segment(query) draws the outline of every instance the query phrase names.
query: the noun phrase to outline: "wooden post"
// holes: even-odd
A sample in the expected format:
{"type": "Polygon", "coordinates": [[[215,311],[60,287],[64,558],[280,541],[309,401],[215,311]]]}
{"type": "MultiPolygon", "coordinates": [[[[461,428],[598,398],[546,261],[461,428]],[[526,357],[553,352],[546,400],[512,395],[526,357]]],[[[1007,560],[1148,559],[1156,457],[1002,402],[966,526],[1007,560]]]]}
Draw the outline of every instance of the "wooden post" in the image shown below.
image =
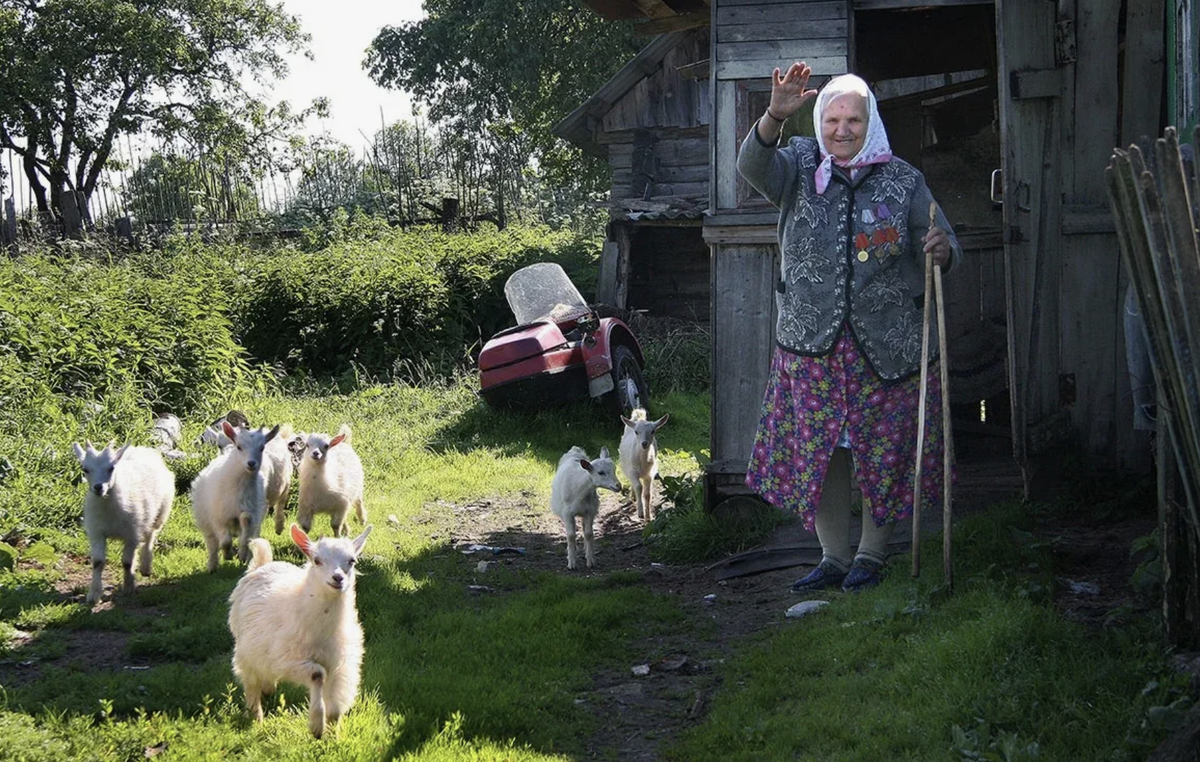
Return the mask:
{"type": "Polygon", "coordinates": [[[452,197],[446,197],[442,199],[441,220],[441,224],[444,232],[449,233],[457,232],[460,204],[459,199],[452,197]]]}
{"type": "Polygon", "coordinates": [[[606,241],[603,246],[599,269],[596,298],[597,303],[607,305],[616,305],[617,273],[619,261],[618,243],[614,241],[606,241]]]}
{"type": "Polygon", "coordinates": [[[5,211],[3,223],[0,227],[0,242],[7,243],[11,256],[16,256],[18,252],[17,239],[17,230],[14,199],[11,197],[5,200],[5,211]]]}

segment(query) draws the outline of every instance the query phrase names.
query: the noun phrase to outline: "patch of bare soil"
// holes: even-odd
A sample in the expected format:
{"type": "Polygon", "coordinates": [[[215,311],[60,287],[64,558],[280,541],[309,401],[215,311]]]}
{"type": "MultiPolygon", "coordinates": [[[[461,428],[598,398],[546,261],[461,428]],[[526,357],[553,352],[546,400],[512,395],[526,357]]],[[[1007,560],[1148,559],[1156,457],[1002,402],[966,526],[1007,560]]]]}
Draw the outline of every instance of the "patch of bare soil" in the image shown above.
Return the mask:
{"type": "MultiPolygon", "coordinates": [[[[600,518],[596,524],[596,569],[567,571],[565,540],[560,522],[543,507],[530,505],[524,498],[487,500],[461,506],[429,505],[427,517],[417,517],[414,522],[434,524],[433,515],[451,509],[457,523],[447,539],[462,552],[477,544],[493,548],[523,547],[525,555],[476,551],[467,556],[473,562],[512,564],[565,574],[602,575],[624,570],[640,571],[642,583],[655,592],[676,599],[691,621],[670,634],[647,636],[635,644],[641,656],[624,668],[596,673],[592,691],[575,699],[597,717],[599,730],[586,742],[588,758],[641,762],[661,759],[660,749],[690,726],[703,720],[709,698],[719,684],[716,667],[749,638],[787,624],[783,613],[800,598],[789,591],[791,582],[804,570],[792,568],[719,582],[702,566],[678,566],[653,563],[641,539],[643,526],[629,500],[603,492],[600,518]]],[[[486,571],[476,576],[480,594],[489,594],[486,571]]]]}
{"type": "Polygon", "coordinates": [[[1130,551],[1134,541],[1154,532],[1156,522],[1154,516],[1142,514],[1106,521],[1094,517],[1058,515],[1045,519],[1038,533],[1051,542],[1057,576],[1055,591],[1055,605],[1064,618],[1095,628],[1125,622],[1128,617],[1147,614],[1154,604],[1135,593],[1131,581],[1140,560],[1132,557],[1130,551]]]}
{"type": "MultiPolygon", "coordinates": [[[[0,685],[13,687],[30,683],[41,678],[46,668],[52,666],[83,672],[95,672],[148,669],[145,659],[135,659],[128,654],[129,631],[53,629],[53,644],[39,642],[43,632],[18,630],[6,645],[7,652],[0,660],[0,685]]],[[[83,603],[91,581],[91,569],[88,557],[64,554],[54,564],[53,595],[46,603],[83,603]]],[[[151,617],[159,615],[156,607],[140,605],[136,599],[128,600],[118,592],[121,572],[119,562],[115,571],[111,563],[105,570],[105,591],[100,602],[91,608],[94,613],[113,608],[117,595],[122,609],[139,616],[151,617]]],[[[22,560],[17,566],[42,568],[39,563],[22,560]]]]}

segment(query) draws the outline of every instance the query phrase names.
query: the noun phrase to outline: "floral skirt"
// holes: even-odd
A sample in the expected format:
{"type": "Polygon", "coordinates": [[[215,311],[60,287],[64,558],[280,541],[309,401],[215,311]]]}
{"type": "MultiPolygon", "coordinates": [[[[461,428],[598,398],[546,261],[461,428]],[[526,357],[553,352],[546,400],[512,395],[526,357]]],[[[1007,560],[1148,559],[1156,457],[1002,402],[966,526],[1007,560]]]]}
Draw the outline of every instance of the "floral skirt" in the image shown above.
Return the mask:
{"type": "MultiPolygon", "coordinates": [[[[898,382],[885,381],[870,367],[848,328],[844,327],[831,353],[816,357],[798,355],[776,347],[761,416],[745,483],[773,505],[801,516],[806,529],[812,531],[829,459],[844,432],[850,444],[856,477],[864,498],[864,518],[869,512],[878,526],[912,515],[919,397],[919,374],[898,382]]],[[[929,370],[922,472],[922,506],[940,506],[943,486],[943,438],[939,371],[935,365],[929,370]]]]}

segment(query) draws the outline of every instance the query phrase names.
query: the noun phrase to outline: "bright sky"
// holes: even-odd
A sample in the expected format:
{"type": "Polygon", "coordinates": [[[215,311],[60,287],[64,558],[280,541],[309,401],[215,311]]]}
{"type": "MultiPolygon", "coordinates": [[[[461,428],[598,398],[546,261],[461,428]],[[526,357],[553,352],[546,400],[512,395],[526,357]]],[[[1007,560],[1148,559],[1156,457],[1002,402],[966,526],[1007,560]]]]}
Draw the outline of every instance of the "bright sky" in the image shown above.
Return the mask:
{"type": "Polygon", "coordinates": [[[313,61],[296,55],[290,63],[289,76],[270,91],[267,98],[272,101],[287,100],[297,109],[306,107],[315,98],[323,96],[330,100],[331,118],[311,123],[309,130],[317,134],[324,130],[353,147],[359,148],[367,144],[363,134],[369,137],[381,127],[381,111],[387,123],[411,118],[411,98],[405,93],[376,86],[362,66],[367,47],[382,27],[419,19],[423,14],[419,0],[282,0],[285,11],[300,18],[302,29],[312,36],[310,45],[313,61]]]}

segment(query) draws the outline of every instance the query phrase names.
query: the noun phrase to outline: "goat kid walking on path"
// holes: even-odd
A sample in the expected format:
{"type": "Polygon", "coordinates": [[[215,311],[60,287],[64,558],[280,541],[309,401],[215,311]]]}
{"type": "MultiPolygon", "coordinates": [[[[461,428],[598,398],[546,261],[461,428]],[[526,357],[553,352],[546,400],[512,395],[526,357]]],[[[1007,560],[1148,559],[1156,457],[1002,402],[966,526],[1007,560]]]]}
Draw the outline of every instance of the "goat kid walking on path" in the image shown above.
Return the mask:
{"type": "Polygon", "coordinates": [[[607,447],[603,447],[597,460],[589,460],[585,450],[575,445],[561,457],[552,483],[550,503],[552,512],[562,520],[567,541],[568,558],[567,569],[574,570],[577,564],[576,529],[576,516],[582,519],[586,564],[589,569],[594,566],[594,550],[593,527],[599,508],[598,487],[620,492],[621,487],[614,464],[609,456],[607,447]]]}
{"type": "Polygon", "coordinates": [[[658,474],[656,432],[665,425],[668,419],[667,414],[656,421],[648,421],[646,411],[639,407],[632,411],[630,418],[621,417],[625,427],[619,447],[620,467],[630,482],[638,518],[645,520],[651,519],[652,495],[653,478],[658,474]]]}
{"type": "Polygon", "coordinates": [[[293,523],[290,536],[308,559],[304,567],[273,561],[269,543],[260,537],[251,541],[252,561],[230,597],[229,627],[234,638],[233,671],[244,687],[248,712],[255,721],[263,720],[262,695],[272,693],[280,680],[307,687],[310,693],[309,730],[319,739],[329,723],[334,723],[349,710],[357,695],[363,654],[363,632],[357,616],[355,589],[355,567],[372,527],[368,525],[356,539],[324,538],[314,542],[293,523]]]}

